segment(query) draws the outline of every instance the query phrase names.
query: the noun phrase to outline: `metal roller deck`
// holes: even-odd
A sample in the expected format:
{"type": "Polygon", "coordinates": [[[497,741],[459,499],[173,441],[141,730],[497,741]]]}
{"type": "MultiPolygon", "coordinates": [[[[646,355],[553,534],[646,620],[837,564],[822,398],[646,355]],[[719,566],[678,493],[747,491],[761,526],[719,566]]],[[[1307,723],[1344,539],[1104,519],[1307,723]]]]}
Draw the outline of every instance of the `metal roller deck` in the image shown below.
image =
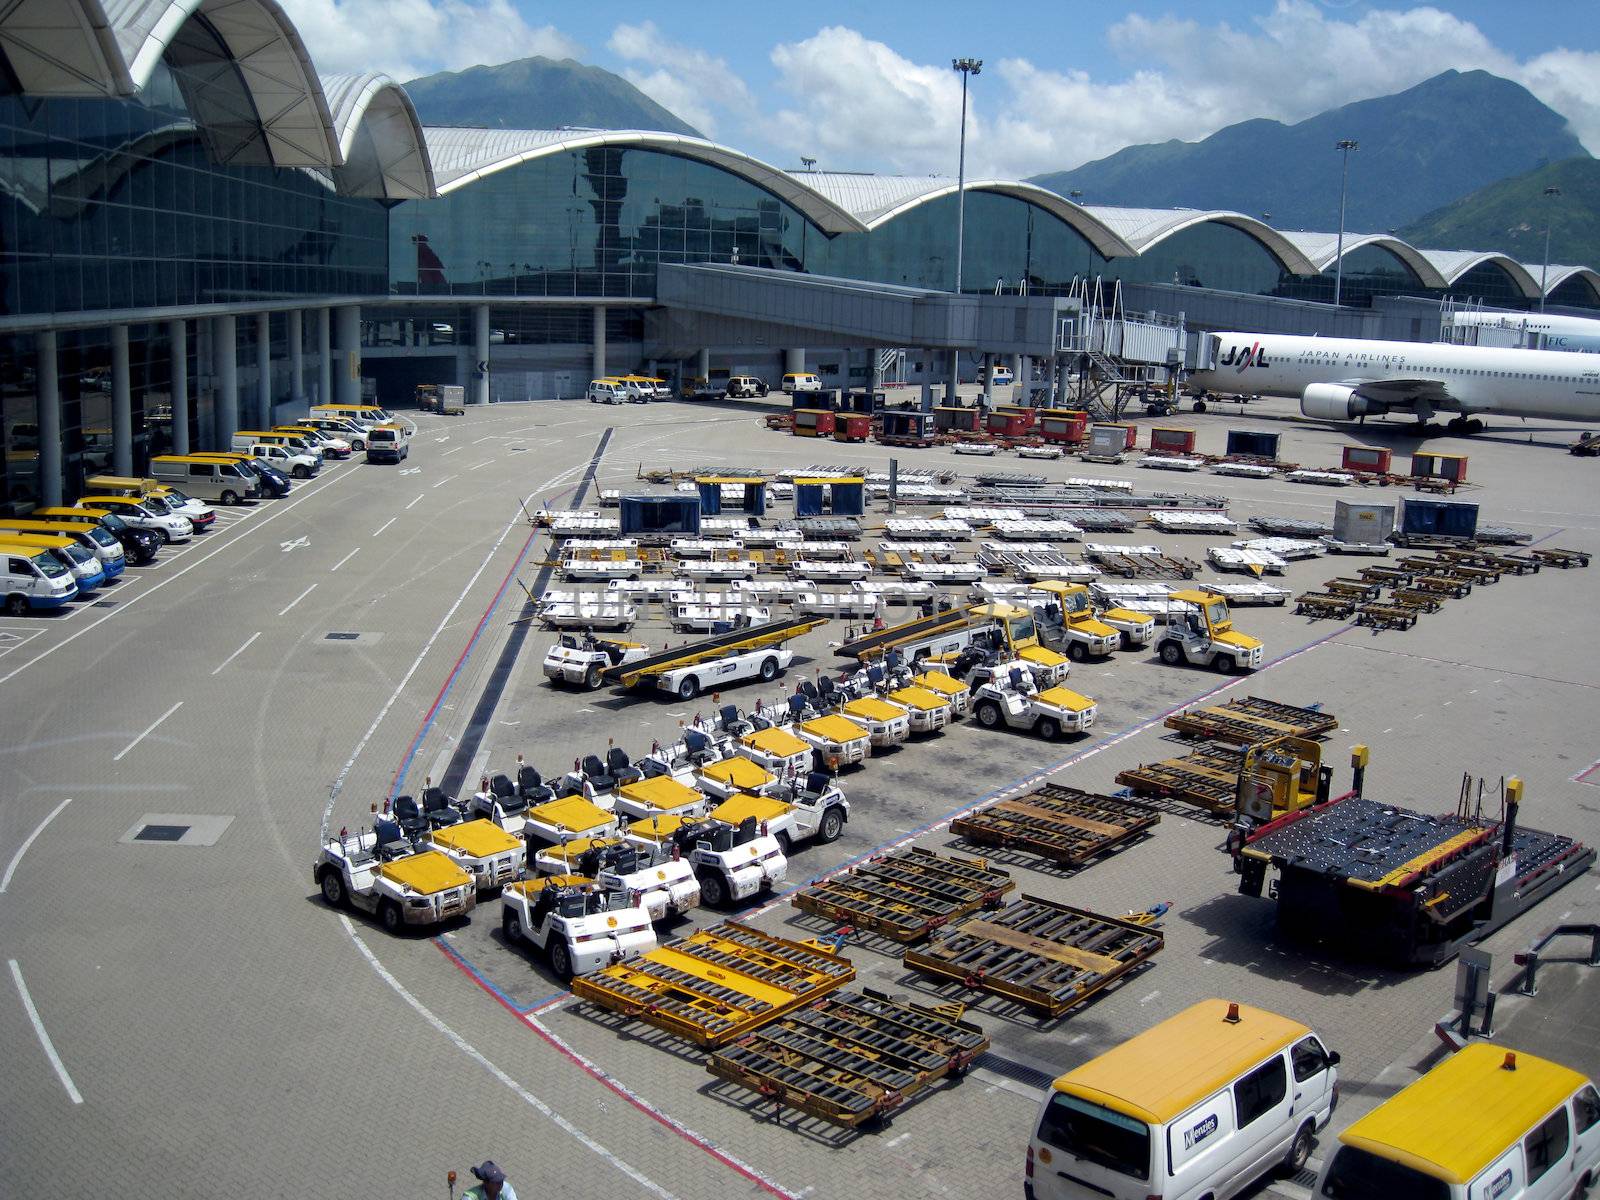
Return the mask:
{"type": "Polygon", "coordinates": [[[1026,895],[992,916],[973,918],[937,932],[926,947],[906,950],[903,964],[922,973],[957,981],[968,987],[1001,995],[1057,1018],[1151,958],[1164,944],[1163,934],[1131,918],[1115,918],[1026,895]]]}
{"type": "Polygon", "coordinates": [[[1219,705],[1192,708],[1167,717],[1164,726],[1188,736],[1245,745],[1280,736],[1321,737],[1337,729],[1338,721],[1336,717],[1317,708],[1300,706],[1254,696],[1247,696],[1219,705]]]}
{"type": "Polygon", "coordinates": [[[945,856],[914,847],[858,865],[845,875],[811,885],[794,896],[792,905],[805,912],[854,925],[904,943],[919,940],[937,928],[983,908],[993,907],[1016,886],[1008,873],[989,866],[984,860],[945,856]]]}
{"type": "Polygon", "coordinates": [[[641,957],[571,981],[574,995],[708,1047],[723,1045],[851,981],[856,975],[851,960],[815,946],[780,938],[736,922],[728,922],[669,943],[641,957]]]}
{"type": "Polygon", "coordinates": [[[1133,800],[1094,794],[1057,784],[1047,784],[1023,796],[997,802],[951,822],[951,831],[972,842],[1028,851],[1055,863],[1075,867],[1142,838],[1161,818],[1151,807],[1133,800]]]}
{"type": "Polygon", "coordinates": [[[1182,757],[1137,766],[1118,773],[1116,783],[1130,788],[1137,794],[1176,799],[1219,813],[1231,812],[1236,804],[1238,778],[1243,762],[1243,749],[1229,746],[1212,745],[1182,757]]]}
{"type": "Polygon", "coordinates": [[[881,1119],[938,1079],[963,1072],[991,1043],[979,1026],[960,1020],[960,1006],[936,1009],[898,1001],[868,988],[859,993],[838,993],[812,1003],[713,1053],[706,1066],[711,1074],[747,1088],[766,1099],[842,1127],[853,1128],[881,1119]]]}

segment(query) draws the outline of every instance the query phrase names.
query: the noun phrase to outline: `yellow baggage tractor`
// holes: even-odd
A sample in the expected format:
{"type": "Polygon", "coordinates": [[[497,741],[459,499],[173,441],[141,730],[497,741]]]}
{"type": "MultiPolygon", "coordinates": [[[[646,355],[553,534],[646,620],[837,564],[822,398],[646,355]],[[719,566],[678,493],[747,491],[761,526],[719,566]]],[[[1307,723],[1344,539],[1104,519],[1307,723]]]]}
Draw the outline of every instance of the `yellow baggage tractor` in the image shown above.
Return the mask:
{"type": "MultiPolygon", "coordinates": [[[[736,794],[765,795],[778,781],[778,776],[750,759],[738,754],[715,763],[696,768],[694,777],[701,791],[719,799],[726,799],[736,794]]],[[[808,746],[804,752],[809,756],[808,746]]]]}
{"type": "Polygon", "coordinates": [[[849,701],[840,707],[841,714],[867,729],[871,746],[878,748],[888,748],[906,741],[910,733],[910,719],[906,709],[872,696],[868,696],[849,701]]]}
{"type": "Polygon", "coordinates": [[[773,727],[743,735],[735,749],[737,754],[781,778],[808,772],[812,761],[812,745],[784,728],[773,727]]]}
{"type": "Polygon", "coordinates": [[[507,832],[488,819],[477,819],[433,830],[426,837],[425,844],[443,854],[473,876],[479,891],[504,886],[514,880],[523,867],[526,857],[526,847],[522,839],[507,832]]]}
{"type": "Polygon", "coordinates": [[[654,776],[622,785],[616,793],[616,811],[627,818],[648,818],[663,815],[675,815],[681,817],[695,817],[703,815],[709,806],[706,794],[666,776],[654,776]]]}
{"type": "Polygon", "coordinates": [[[913,685],[897,689],[888,693],[885,700],[902,708],[907,712],[911,733],[929,733],[944,729],[952,718],[952,702],[928,688],[913,685]]]}
{"type": "Polygon", "coordinates": [[[812,746],[833,770],[846,765],[863,763],[871,754],[871,739],[867,728],[841,715],[831,714],[799,723],[794,729],[795,735],[812,746]]]}
{"type": "Polygon", "coordinates": [[[968,715],[971,709],[971,691],[967,684],[937,669],[924,671],[913,677],[913,685],[925,688],[948,701],[952,708],[952,714],[957,720],[968,715]]]}

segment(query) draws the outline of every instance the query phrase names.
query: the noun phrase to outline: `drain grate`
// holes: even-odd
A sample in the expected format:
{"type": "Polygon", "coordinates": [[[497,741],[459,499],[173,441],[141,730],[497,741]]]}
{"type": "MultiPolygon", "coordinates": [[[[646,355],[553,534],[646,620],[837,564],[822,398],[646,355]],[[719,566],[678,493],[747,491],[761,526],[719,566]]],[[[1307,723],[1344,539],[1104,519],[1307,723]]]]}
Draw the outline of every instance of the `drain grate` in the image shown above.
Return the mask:
{"type": "Polygon", "coordinates": [[[146,824],[134,836],[134,841],[171,842],[180,841],[189,831],[191,827],[186,825],[154,824],[146,824]]]}
{"type": "Polygon", "coordinates": [[[974,1065],[1031,1087],[1043,1090],[1051,1088],[1056,1075],[1008,1058],[985,1051],[974,1061],[974,1065]]]}
{"type": "Polygon", "coordinates": [[[325,640],[336,641],[350,641],[358,639],[361,635],[357,632],[339,631],[325,633],[325,640]]]}
{"type": "Polygon", "coordinates": [[[107,599],[103,599],[92,602],[91,607],[98,608],[107,608],[114,607],[118,601],[107,599]]]}

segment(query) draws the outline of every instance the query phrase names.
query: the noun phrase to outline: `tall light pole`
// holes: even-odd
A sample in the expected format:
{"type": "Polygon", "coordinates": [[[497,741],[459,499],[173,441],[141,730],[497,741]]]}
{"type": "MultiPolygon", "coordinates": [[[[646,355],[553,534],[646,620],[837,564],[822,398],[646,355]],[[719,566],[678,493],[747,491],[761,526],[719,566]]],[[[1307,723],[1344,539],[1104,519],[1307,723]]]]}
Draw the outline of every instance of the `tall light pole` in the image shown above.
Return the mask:
{"type": "Polygon", "coordinates": [[[952,60],[952,68],[961,74],[962,84],[962,97],[958,168],[958,214],[955,271],[955,293],[961,292],[964,248],[964,168],[968,78],[981,73],[982,59],[960,58],[952,60]]]}
{"type": "Polygon", "coordinates": [[[1543,263],[1541,277],[1540,313],[1545,313],[1546,303],[1547,281],[1550,252],[1551,229],[1553,218],[1553,199],[1561,195],[1561,190],[1554,186],[1547,186],[1542,193],[1546,198],[1546,231],[1543,263]]]}
{"type": "Polygon", "coordinates": [[[1343,158],[1339,219],[1336,252],[1336,274],[1334,300],[1334,307],[1340,306],[1342,297],[1342,252],[1345,223],[1347,187],[1348,177],[1348,161],[1350,152],[1359,149],[1358,141],[1351,139],[1341,139],[1336,144],[1336,149],[1342,152],[1343,158]]]}

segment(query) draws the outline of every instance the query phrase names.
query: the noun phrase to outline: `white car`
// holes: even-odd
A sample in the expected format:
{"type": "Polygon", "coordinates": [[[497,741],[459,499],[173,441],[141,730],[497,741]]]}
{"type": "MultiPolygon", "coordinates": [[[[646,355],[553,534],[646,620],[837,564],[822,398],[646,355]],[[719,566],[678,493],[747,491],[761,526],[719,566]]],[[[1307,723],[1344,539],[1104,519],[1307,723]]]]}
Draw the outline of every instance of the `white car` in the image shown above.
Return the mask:
{"type": "Polygon", "coordinates": [[[609,404],[622,404],[628,399],[628,392],[620,382],[608,380],[595,380],[590,383],[587,393],[587,398],[590,403],[609,404]]]}

